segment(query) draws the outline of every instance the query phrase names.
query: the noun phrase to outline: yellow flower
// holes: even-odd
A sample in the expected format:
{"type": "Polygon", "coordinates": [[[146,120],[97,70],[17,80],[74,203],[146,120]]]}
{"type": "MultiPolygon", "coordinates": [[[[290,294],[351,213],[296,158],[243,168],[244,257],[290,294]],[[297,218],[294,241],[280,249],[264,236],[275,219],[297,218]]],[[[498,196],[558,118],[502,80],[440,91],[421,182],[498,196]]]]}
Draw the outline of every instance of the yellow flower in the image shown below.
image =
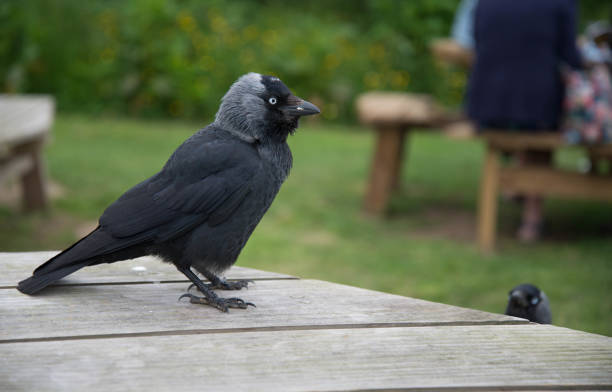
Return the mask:
{"type": "Polygon", "coordinates": [[[276,44],[278,40],[278,32],[275,30],[266,30],[262,35],[262,40],[264,44],[265,45],[269,47],[274,47],[276,44]]]}
{"type": "Polygon", "coordinates": [[[340,61],[337,55],[333,54],[327,54],[324,59],[324,60],[323,64],[325,69],[329,71],[335,69],[340,63],[340,61]]]}
{"type": "Polygon", "coordinates": [[[380,44],[375,44],[370,46],[368,50],[369,56],[372,59],[377,61],[381,61],[386,55],[386,50],[385,48],[382,44],[378,43],[380,44]]]}
{"type": "Polygon", "coordinates": [[[381,84],[381,78],[380,74],[373,72],[369,72],[364,75],[364,83],[367,88],[371,89],[375,89],[380,88],[381,84]]]}
{"type": "Polygon", "coordinates": [[[403,89],[407,87],[409,83],[410,78],[408,73],[404,71],[394,71],[391,75],[391,84],[394,88],[403,89]]]}
{"type": "Polygon", "coordinates": [[[178,24],[181,29],[186,32],[191,32],[195,30],[196,28],[196,23],[192,16],[191,15],[184,12],[182,12],[178,15],[177,20],[178,24]]]}
{"type": "Polygon", "coordinates": [[[248,66],[252,65],[254,62],[256,57],[252,49],[244,49],[240,54],[240,61],[242,65],[248,66]]]}
{"type": "Polygon", "coordinates": [[[243,30],[242,34],[244,39],[248,41],[256,40],[259,34],[256,26],[254,25],[249,25],[243,30]]]}
{"type": "Polygon", "coordinates": [[[114,49],[110,47],[105,47],[100,54],[100,56],[101,60],[106,61],[111,61],[115,59],[116,53],[115,49],[114,49]]]}
{"type": "Polygon", "coordinates": [[[219,33],[222,33],[228,30],[228,24],[226,20],[220,15],[217,15],[211,18],[211,27],[212,31],[219,33]]]}

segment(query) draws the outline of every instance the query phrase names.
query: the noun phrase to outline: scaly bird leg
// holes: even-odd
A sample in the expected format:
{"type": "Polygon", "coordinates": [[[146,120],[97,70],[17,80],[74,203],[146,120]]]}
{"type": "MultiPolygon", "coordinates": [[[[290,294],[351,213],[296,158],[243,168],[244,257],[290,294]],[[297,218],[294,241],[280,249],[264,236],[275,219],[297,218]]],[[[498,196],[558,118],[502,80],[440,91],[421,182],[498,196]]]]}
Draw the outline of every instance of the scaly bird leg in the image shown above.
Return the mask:
{"type": "Polygon", "coordinates": [[[187,293],[179,297],[179,300],[185,297],[190,297],[190,303],[197,304],[204,304],[212,306],[224,312],[228,312],[228,308],[238,308],[245,309],[250,305],[255,307],[254,303],[246,302],[239,298],[231,297],[233,298],[223,298],[219,297],[188,268],[178,268],[182,273],[191,280],[198,290],[204,294],[204,297],[200,297],[187,293]]]}
{"type": "MultiPolygon", "coordinates": [[[[210,289],[233,290],[240,290],[243,288],[248,288],[249,283],[256,283],[252,280],[247,280],[227,281],[208,271],[204,271],[203,274],[210,282],[209,284],[204,284],[210,289]]],[[[196,285],[192,283],[189,287],[187,291],[189,291],[196,285]]]]}

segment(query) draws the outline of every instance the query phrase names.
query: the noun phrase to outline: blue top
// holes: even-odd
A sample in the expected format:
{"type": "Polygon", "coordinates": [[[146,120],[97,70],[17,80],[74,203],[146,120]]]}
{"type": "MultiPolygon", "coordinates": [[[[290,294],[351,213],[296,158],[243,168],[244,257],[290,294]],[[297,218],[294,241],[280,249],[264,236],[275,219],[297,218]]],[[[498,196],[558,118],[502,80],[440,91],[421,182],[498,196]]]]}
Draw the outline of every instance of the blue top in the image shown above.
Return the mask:
{"type": "Polygon", "coordinates": [[[481,127],[554,130],[558,129],[561,115],[564,90],[560,72],[563,63],[573,68],[580,68],[580,60],[576,46],[575,25],[576,13],[574,0],[487,0],[478,2],[475,12],[474,32],[476,57],[467,92],[469,117],[481,127]]]}
{"type": "Polygon", "coordinates": [[[474,23],[474,13],[478,0],[461,0],[456,13],[455,16],[452,28],[452,38],[463,47],[470,49],[474,49],[474,35],[473,31],[474,23]]]}

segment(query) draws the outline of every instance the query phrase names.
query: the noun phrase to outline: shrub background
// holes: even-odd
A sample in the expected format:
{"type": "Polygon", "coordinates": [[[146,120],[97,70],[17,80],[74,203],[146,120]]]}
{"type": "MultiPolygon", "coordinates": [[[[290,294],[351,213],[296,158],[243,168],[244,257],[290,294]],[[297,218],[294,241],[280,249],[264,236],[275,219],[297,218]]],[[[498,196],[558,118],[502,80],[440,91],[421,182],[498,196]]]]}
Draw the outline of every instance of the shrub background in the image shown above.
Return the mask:
{"type": "MultiPolygon", "coordinates": [[[[0,4],[0,91],[10,93],[49,93],[55,95],[61,111],[109,112],[134,115],[192,118],[209,118],[215,113],[220,98],[237,76],[249,71],[279,75],[296,93],[304,95],[322,106],[324,119],[333,120],[352,120],[353,98],[363,90],[382,89],[431,93],[447,105],[460,105],[466,80],[465,71],[436,65],[430,56],[428,45],[431,38],[448,36],[458,0],[416,0],[404,1],[378,0],[285,2],[278,0],[261,1],[181,0],[3,0],[0,4]]],[[[612,5],[596,0],[582,0],[581,5],[582,22],[612,16],[612,5]]]]}

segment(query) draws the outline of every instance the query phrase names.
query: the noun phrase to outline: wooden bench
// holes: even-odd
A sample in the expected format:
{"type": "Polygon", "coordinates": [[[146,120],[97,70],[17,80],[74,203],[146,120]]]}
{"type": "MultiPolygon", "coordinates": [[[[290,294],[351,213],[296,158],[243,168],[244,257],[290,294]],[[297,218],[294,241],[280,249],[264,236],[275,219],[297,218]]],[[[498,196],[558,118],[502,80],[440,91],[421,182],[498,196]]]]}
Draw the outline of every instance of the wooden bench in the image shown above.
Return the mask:
{"type": "Polygon", "coordinates": [[[228,270],[227,279],[253,279],[256,283],[241,292],[217,292],[223,296],[238,296],[258,307],[221,313],[214,308],[176,301],[190,283],[170,265],[150,257],[92,267],[80,271],[37,296],[22,295],[14,286],[56,251],[30,253],[0,253],[0,315],[0,391],[133,390],[176,391],[357,391],[576,390],[600,390],[612,387],[612,338],[546,325],[531,324],[526,320],[315,280],[238,267],[228,270]]]}
{"type": "MultiPolygon", "coordinates": [[[[478,247],[483,251],[491,251],[495,247],[498,196],[502,190],[518,194],[531,194],[612,201],[612,174],[582,173],[565,170],[549,166],[527,165],[505,167],[501,162],[501,157],[505,152],[538,151],[554,151],[567,146],[560,133],[514,133],[494,131],[482,132],[482,138],[486,145],[486,154],[482,174],[478,210],[477,237],[478,247]]],[[[587,150],[587,154],[594,159],[605,159],[612,160],[612,145],[579,146],[587,150]]]]}
{"type": "Polygon", "coordinates": [[[376,133],[376,141],[364,203],[364,208],[367,213],[380,214],[385,210],[393,190],[398,188],[401,168],[404,155],[407,136],[415,128],[433,128],[449,117],[433,100],[430,96],[425,95],[391,92],[371,92],[362,95],[358,98],[356,104],[359,120],[364,124],[373,128],[376,133]]]}
{"type": "Polygon", "coordinates": [[[26,211],[46,208],[48,203],[44,166],[42,158],[42,147],[51,129],[54,113],[54,101],[48,96],[30,96],[0,95],[0,185],[15,177],[21,177],[23,204],[26,211]]]}

